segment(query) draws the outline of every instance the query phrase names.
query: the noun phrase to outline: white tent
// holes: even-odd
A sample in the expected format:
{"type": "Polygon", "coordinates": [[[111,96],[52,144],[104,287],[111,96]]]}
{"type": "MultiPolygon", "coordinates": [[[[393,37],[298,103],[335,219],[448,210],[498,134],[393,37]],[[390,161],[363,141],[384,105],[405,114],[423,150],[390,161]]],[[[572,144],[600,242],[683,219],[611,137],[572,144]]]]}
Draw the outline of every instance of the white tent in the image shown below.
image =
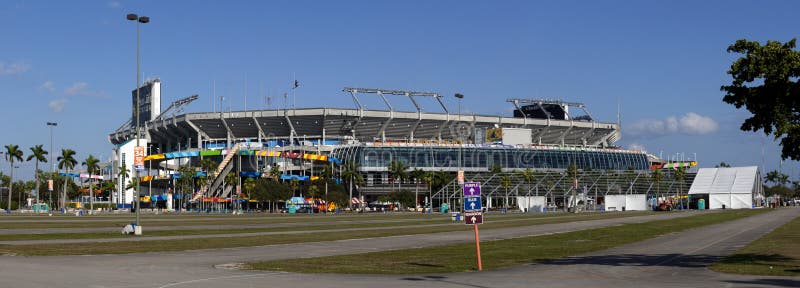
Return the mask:
{"type": "Polygon", "coordinates": [[[643,211],[648,210],[646,204],[645,194],[626,194],[615,195],[609,194],[605,196],[604,205],[605,211],[643,211]]]}
{"type": "Polygon", "coordinates": [[[540,213],[544,212],[546,204],[546,200],[545,196],[518,196],[517,199],[518,207],[520,211],[525,212],[536,213],[540,213]]]}
{"type": "Polygon", "coordinates": [[[719,209],[723,207],[733,209],[752,208],[754,203],[753,198],[760,199],[763,193],[762,182],[758,168],[754,166],[746,167],[718,168],[700,168],[689,190],[689,195],[694,195],[694,197],[707,195],[708,201],[707,205],[708,209],[719,209]]]}

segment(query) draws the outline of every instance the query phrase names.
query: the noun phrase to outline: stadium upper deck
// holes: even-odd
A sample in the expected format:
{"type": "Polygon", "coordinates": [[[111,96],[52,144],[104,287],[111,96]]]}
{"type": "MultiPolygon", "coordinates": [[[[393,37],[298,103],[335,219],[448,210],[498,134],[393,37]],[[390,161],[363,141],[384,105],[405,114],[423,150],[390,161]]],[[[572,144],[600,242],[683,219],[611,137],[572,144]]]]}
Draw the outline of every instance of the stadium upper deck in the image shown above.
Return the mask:
{"type": "MultiPolygon", "coordinates": [[[[310,139],[331,140],[340,143],[356,142],[393,141],[415,142],[425,141],[452,142],[460,140],[469,143],[474,142],[475,131],[497,128],[527,128],[532,130],[531,143],[543,145],[569,145],[593,147],[608,147],[619,139],[619,126],[615,123],[609,123],[569,120],[539,119],[479,115],[461,115],[445,113],[410,112],[338,108],[307,108],[299,109],[260,110],[207,113],[188,113],[146,122],[142,129],[144,137],[163,151],[176,151],[179,144],[181,149],[201,148],[204,143],[230,143],[244,141],[289,140],[293,143],[310,139]]],[[[135,133],[133,128],[124,126],[108,136],[112,144],[120,144],[132,139],[135,133]]]]}

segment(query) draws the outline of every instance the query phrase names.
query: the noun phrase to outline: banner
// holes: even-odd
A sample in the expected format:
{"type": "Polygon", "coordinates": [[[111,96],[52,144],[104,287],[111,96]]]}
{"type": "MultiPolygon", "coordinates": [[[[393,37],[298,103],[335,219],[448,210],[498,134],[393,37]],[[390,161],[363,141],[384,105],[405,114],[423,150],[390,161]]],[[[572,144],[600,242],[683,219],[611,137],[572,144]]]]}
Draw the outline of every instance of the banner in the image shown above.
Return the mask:
{"type": "Polygon", "coordinates": [[[145,147],[141,146],[136,146],[138,147],[134,147],[134,167],[137,169],[143,169],[144,167],[145,147]]]}

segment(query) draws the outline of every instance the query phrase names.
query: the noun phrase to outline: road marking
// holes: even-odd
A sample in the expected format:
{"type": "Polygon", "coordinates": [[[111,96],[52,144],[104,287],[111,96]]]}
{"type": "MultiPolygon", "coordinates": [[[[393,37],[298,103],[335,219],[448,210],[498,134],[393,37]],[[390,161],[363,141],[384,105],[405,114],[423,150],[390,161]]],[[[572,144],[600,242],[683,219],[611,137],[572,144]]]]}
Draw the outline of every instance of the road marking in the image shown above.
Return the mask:
{"type": "Polygon", "coordinates": [[[270,273],[261,273],[257,274],[239,275],[231,276],[215,277],[200,279],[172,283],[165,285],[157,287],[159,288],[164,288],[171,287],[188,284],[217,280],[231,279],[244,278],[249,278],[261,276],[274,275],[283,273],[285,272],[274,272],[270,273]]]}

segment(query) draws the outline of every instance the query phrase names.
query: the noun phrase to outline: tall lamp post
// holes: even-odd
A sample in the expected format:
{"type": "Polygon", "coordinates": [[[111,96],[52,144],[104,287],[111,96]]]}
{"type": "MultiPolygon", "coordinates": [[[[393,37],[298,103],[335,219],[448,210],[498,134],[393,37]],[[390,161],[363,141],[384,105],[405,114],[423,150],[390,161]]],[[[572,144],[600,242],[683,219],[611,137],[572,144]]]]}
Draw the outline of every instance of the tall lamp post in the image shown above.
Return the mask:
{"type": "MultiPolygon", "coordinates": [[[[139,103],[140,97],[140,23],[143,24],[149,23],[150,18],[146,16],[139,16],[136,14],[127,14],[126,19],[130,21],[136,21],[137,38],[136,51],[136,91],[135,112],[136,130],[135,134],[136,140],[136,144],[137,150],[140,145],[140,107],[139,103]]],[[[139,176],[139,167],[135,167],[134,172],[135,185],[134,189],[135,191],[134,195],[136,215],[135,225],[140,227],[139,183],[138,184],[139,176]]]]}
{"type": "MultiPolygon", "coordinates": [[[[459,125],[455,125],[459,130],[456,131],[458,138],[459,143],[458,158],[458,169],[457,173],[463,175],[462,166],[462,159],[463,137],[463,131],[460,131],[462,126],[460,126],[461,116],[461,102],[464,97],[464,95],[460,93],[455,93],[454,95],[458,100],[458,117],[459,125]]],[[[461,210],[462,216],[464,212],[463,207],[463,193],[459,192],[461,201],[461,210]]],[[[459,186],[463,191],[463,182],[459,180],[459,186]]]]}
{"type": "MultiPolygon", "coordinates": [[[[46,125],[49,126],[50,130],[50,158],[51,168],[50,181],[53,181],[53,176],[56,163],[53,162],[53,154],[55,154],[55,151],[53,149],[53,128],[59,124],[55,122],[47,122],[46,125]]],[[[49,196],[48,205],[48,210],[50,210],[52,206],[52,190],[48,182],[48,192],[49,196]]],[[[37,189],[37,196],[38,194],[38,187],[37,189]]]]}

